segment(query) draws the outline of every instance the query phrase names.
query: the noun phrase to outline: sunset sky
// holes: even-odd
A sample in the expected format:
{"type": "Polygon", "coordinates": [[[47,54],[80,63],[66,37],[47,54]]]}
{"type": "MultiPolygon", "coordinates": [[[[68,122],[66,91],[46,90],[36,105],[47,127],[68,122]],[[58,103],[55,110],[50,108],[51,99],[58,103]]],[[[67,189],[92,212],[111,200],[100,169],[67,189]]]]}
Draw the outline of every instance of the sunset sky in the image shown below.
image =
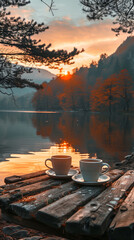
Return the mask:
{"type": "MultiPolygon", "coordinates": [[[[128,34],[121,34],[120,36],[116,37],[114,32],[111,31],[112,23],[110,19],[100,22],[89,22],[86,17],[86,14],[82,10],[82,6],[78,0],[55,0],[55,8],[58,9],[54,11],[54,17],[51,13],[45,4],[44,4],[39,0],[31,0],[31,4],[24,7],[18,8],[15,7],[11,9],[12,15],[16,16],[20,16],[24,17],[29,20],[32,19],[36,20],[39,23],[43,22],[51,28],[43,33],[39,35],[40,39],[47,44],[52,43],[52,49],[64,49],[70,51],[75,47],[80,50],[84,47],[85,51],[74,58],[75,64],[69,66],[65,65],[61,65],[63,68],[63,73],[66,71],[71,71],[73,68],[82,66],[83,65],[89,66],[92,60],[98,60],[101,53],[106,53],[109,55],[113,53],[117,48],[126,38],[128,34]]],[[[42,67],[54,73],[60,73],[56,70],[48,69],[47,67],[42,66],[42,67]]],[[[52,0],[45,0],[49,4],[52,0]]]]}

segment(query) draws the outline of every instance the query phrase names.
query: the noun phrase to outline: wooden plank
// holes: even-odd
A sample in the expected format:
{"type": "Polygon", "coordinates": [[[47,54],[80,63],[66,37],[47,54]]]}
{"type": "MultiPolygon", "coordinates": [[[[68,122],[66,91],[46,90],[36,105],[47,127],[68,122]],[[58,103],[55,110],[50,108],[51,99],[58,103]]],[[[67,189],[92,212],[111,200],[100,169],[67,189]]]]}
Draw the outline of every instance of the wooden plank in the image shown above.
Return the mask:
{"type": "Polygon", "coordinates": [[[133,188],[123,203],[119,209],[119,210],[112,222],[110,226],[109,235],[111,240],[130,240],[134,239],[134,188],[133,188]]]}
{"type": "MultiPolygon", "coordinates": [[[[28,179],[38,177],[39,176],[46,175],[46,170],[41,170],[43,171],[39,171],[28,174],[22,175],[18,176],[20,175],[15,175],[8,177],[7,176],[4,180],[6,184],[16,183],[17,182],[28,179]]],[[[76,167],[71,166],[71,168],[78,170],[80,169],[77,167],[76,167]]]]}
{"type": "MultiPolygon", "coordinates": [[[[18,176],[16,177],[18,178],[14,180],[14,176],[9,177],[10,180],[8,180],[13,182],[14,183],[7,184],[0,186],[0,195],[6,192],[7,191],[12,190],[16,188],[20,188],[20,187],[24,186],[38,182],[45,180],[49,178],[51,178],[47,175],[46,175],[44,171],[39,171],[41,172],[38,172],[30,174],[22,175],[23,176],[18,176]],[[39,175],[39,176],[36,177],[36,175],[39,175]],[[20,181],[15,181],[18,180],[19,177],[19,180],[20,181]],[[24,180],[20,180],[21,179],[23,179],[24,177],[24,180]],[[43,173],[43,175],[40,175],[41,174],[43,173]],[[31,177],[31,178],[28,177],[32,176],[31,177]]],[[[78,168],[74,167],[72,168],[78,170],[78,168]]]]}
{"type": "Polygon", "coordinates": [[[2,219],[3,219],[8,222],[14,224],[12,223],[18,224],[22,226],[37,230],[41,232],[44,232],[50,234],[54,233],[52,234],[59,236],[62,234],[62,231],[58,231],[53,229],[38,222],[34,219],[32,219],[32,221],[28,219],[23,219],[20,217],[12,214],[8,212],[2,211],[2,219]]]}
{"type": "Polygon", "coordinates": [[[11,190],[22,187],[28,185],[38,182],[39,182],[49,179],[49,176],[47,175],[41,175],[43,176],[36,177],[29,179],[13,183],[4,185],[0,187],[0,194],[4,194],[10,190],[11,190]]]}
{"type": "MultiPolygon", "coordinates": [[[[9,213],[2,211],[2,219],[13,224],[14,223],[18,225],[18,224],[25,227],[37,230],[41,232],[47,233],[47,237],[48,235],[48,234],[52,235],[59,237],[64,237],[68,239],[75,240],[83,240],[83,236],[82,238],[79,236],[76,237],[66,233],[64,230],[65,229],[54,229],[43,224],[39,222],[34,219],[33,218],[31,222],[31,219],[23,219],[20,217],[12,214],[8,212],[9,213]]],[[[89,237],[84,237],[84,240],[89,240],[89,237]]],[[[96,240],[91,238],[90,238],[90,240],[96,240]]],[[[54,240],[57,238],[52,239],[54,240]]]]}
{"type": "Polygon", "coordinates": [[[45,171],[46,170],[41,170],[43,171],[38,171],[33,173],[22,175],[18,176],[20,175],[15,175],[8,177],[7,176],[4,180],[6,184],[14,183],[20,181],[25,180],[31,178],[38,177],[36,176],[41,176],[46,174],[45,171]]]}
{"type": "MultiPolygon", "coordinates": [[[[61,199],[41,209],[37,212],[36,217],[39,221],[45,223],[45,224],[55,228],[59,228],[63,225],[64,225],[66,220],[73,214],[78,210],[78,208],[86,204],[90,200],[99,194],[106,188],[106,183],[105,185],[97,186],[85,186],[81,188],[74,193],[64,197],[61,199]]],[[[110,180],[108,184],[112,183],[114,181],[119,178],[122,174],[122,171],[118,170],[113,170],[109,172],[110,180]]]]}
{"type": "Polygon", "coordinates": [[[39,209],[57,200],[74,191],[78,189],[79,187],[79,185],[78,185],[71,181],[71,182],[63,184],[54,189],[49,190],[45,192],[35,195],[31,198],[22,199],[22,201],[16,202],[9,205],[11,206],[9,206],[12,211],[13,212],[18,215],[22,217],[27,219],[33,217],[34,217],[34,215],[37,211],[39,209]]]}
{"type": "Polygon", "coordinates": [[[3,207],[7,208],[10,203],[18,200],[23,198],[24,196],[28,196],[36,194],[49,189],[51,188],[62,184],[66,182],[62,180],[60,180],[48,179],[48,180],[32,184],[25,186],[12,190],[5,194],[0,196],[0,206],[3,207]]]}
{"type": "Polygon", "coordinates": [[[103,234],[105,234],[104,233],[111,222],[113,217],[115,214],[115,208],[118,208],[122,198],[124,197],[126,192],[134,185],[134,171],[132,170],[127,172],[109,187],[98,196],[92,200],[86,205],[72,216],[66,223],[66,231],[75,234],[77,234],[95,236],[99,236],[103,234]]]}

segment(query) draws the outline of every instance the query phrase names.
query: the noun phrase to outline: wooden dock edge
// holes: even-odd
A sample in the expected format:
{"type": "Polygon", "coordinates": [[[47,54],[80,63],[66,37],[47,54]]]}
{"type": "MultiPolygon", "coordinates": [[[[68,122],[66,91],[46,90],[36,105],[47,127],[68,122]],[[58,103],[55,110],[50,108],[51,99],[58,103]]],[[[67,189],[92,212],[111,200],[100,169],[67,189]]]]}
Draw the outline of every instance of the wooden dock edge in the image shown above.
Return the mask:
{"type": "MultiPolygon", "coordinates": [[[[65,238],[69,240],[83,240],[83,237],[84,237],[84,240],[89,240],[89,236],[78,236],[78,235],[76,236],[68,233],[63,230],[65,229],[61,228],[59,231],[59,229],[55,229],[45,225],[45,224],[39,222],[35,220],[24,219],[22,220],[19,216],[8,213],[2,210],[1,213],[2,218],[6,221],[12,223],[23,226],[28,228],[33,229],[46,233],[55,235],[56,237],[60,237],[65,238]]],[[[105,235],[100,239],[99,237],[99,240],[109,240],[107,237],[107,233],[105,237],[105,235]]],[[[95,240],[94,238],[90,238],[90,240],[95,240]]]]}

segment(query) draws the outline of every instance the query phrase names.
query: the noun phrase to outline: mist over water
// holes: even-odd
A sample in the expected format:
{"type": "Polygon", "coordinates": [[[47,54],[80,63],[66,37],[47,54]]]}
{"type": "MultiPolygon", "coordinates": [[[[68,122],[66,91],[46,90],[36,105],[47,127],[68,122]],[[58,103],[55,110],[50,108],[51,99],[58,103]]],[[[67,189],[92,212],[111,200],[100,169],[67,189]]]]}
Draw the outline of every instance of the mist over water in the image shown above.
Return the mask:
{"type": "Polygon", "coordinates": [[[0,185],[3,184],[3,180],[6,176],[22,174],[45,169],[44,162],[45,159],[55,154],[66,154],[72,156],[72,162],[73,166],[79,166],[79,161],[81,158],[94,157],[100,158],[112,165],[116,162],[123,160],[125,155],[129,154],[133,151],[134,143],[134,114],[121,114],[109,116],[101,113],[75,112],[53,113],[55,112],[39,112],[41,113],[33,112],[0,112],[0,185]]]}

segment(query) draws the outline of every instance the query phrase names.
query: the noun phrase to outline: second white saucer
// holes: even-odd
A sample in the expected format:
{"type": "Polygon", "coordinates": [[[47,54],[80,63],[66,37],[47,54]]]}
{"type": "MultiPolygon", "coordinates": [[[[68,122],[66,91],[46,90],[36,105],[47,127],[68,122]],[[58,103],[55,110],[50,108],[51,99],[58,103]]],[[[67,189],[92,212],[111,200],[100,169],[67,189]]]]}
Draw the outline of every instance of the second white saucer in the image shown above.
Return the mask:
{"type": "Polygon", "coordinates": [[[100,176],[97,182],[85,182],[83,178],[82,174],[74,174],[76,175],[72,176],[72,180],[80,184],[85,185],[100,185],[109,181],[110,179],[110,177],[106,175],[104,175],[104,174],[100,176]]]}

